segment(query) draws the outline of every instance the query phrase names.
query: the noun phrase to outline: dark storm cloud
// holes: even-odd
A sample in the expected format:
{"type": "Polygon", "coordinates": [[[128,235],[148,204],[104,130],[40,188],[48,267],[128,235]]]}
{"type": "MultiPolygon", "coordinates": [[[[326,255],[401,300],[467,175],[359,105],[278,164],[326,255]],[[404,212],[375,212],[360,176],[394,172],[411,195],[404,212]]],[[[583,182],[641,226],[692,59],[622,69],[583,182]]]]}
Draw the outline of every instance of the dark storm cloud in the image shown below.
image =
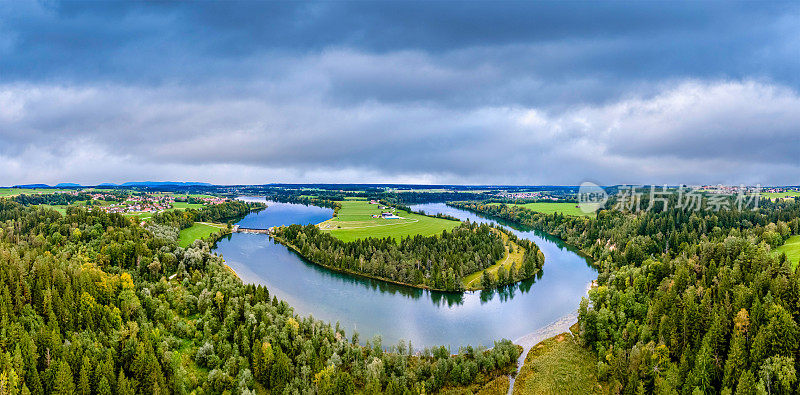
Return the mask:
{"type": "Polygon", "coordinates": [[[76,180],[86,182],[162,177],[229,182],[308,181],[399,181],[503,183],[577,183],[587,177],[606,182],[794,182],[800,87],[800,7],[797,3],[665,2],[396,2],[253,2],[86,2],[0,3],[0,164],[6,164],[0,183],[76,180]]]}

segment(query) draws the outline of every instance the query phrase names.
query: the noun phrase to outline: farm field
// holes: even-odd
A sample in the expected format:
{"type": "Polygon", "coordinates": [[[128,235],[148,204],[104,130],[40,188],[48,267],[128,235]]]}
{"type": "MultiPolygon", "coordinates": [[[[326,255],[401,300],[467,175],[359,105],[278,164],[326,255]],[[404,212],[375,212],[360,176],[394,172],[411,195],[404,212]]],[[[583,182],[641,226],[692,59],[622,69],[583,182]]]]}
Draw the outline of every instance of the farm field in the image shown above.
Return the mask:
{"type": "Polygon", "coordinates": [[[796,268],[800,259],[800,235],[795,235],[786,240],[786,242],[772,251],[776,254],[785,253],[789,262],[796,268]]]}
{"type": "Polygon", "coordinates": [[[223,224],[205,223],[196,222],[191,227],[181,230],[179,236],[179,246],[183,247],[187,247],[192,244],[195,240],[207,237],[217,232],[221,229],[227,229],[227,226],[223,224]]]}
{"type": "Polygon", "coordinates": [[[767,192],[760,194],[764,197],[772,199],[787,198],[795,198],[799,196],[800,196],[800,191],[787,191],[785,192],[776,193],[772,192],[768,193],[767,192]]]}
{"type": "Polygon", "coordinates": [[[368,200],[346,200],[341,202],[342,207],[338,212],[338,216],[319,224],[320,229],[328,231],[334,236],[344,241],[351,241],[371,237],[381,238],[386,237],[400,238],[406,236],[419,235],[428,236],[440,233],[444,230],[450,230],[460,225],[460,221],[455,221],[425,216],[407,212],[403,210],[396,210],[395,214],[402,218],[396,219],[373,218],[372,215],[379,215],[387,210],[381,210],[377,204],[370,204],[368,200]]]}
{"type": "MultiPolygon", "coordinates": [[[[461,281],[466,289],[477,289],[481,288],[481,279],[483,275],[483,272],[487,272],[496,278],[496,273],[500,267],[505,267],[505,269],[508,273],[513,264],[517,270],[521,270],[525,251],[520,246],[513,242],[510,243],[513,247],[515,251],[511,252],[508,244],[505,245],[505,256],[494,265],[483,270],[470,274],[461,281]]],[[[505,243],[509,243],[508,236],[506,233],[498,232],[505,243]]]]}
{"type": "Polygon", "coordinates": [[[570,333],[563,333],[552,338],[547,339],[534,346],[527,355],[523,366],[517,376],[513,391],[513,395],[554,394],[603,394],[596,375],[597,361],[590,351],[580,346],[570,333]]]}
{"type": "MultiPolygon", "coordinates": [[[[538,203],[517,204],[517,206],[521,206],[530,210],[546,214],[561,213],[565,215],[578,216],[588,216],[591,214],[584,213],[581,209],[577,207],[577,203],[549,202],[536,202],[538,203]]],[[[493,204],[500,204],[498,203],[490,203],[493,204]]]]}

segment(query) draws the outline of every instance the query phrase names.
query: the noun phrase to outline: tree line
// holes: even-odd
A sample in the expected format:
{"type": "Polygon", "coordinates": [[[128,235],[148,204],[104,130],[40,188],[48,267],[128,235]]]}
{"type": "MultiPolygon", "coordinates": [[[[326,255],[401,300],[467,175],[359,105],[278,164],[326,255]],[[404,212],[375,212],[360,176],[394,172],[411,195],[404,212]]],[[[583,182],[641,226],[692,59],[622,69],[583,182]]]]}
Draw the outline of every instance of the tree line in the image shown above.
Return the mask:
{"type": "MultiPolygon", "coordinates": [[[[465,222],[451,231],[443,231],[440,235],[426,236],[417,235],[399,238],[368,238],[346,242],[342,241],[313,225],[292,225],[276,229],[273,235],[279,241],[293,247],[308,260],[330,268],[363,274],[405,284],[447,291],[464,291],[463,277],[490,267],[506,254],[505,244],[498,230],[487,224],[465,222]]],[[[525,251],[523,268],[513,275],[514,280],[533,276],[541,267],[545,259],[535,244],[527,240],[518,239],[512,234],[508,234],[525,251]]],[[[502,284],[496,279],[489,286],[502,284]]],[[[509,276],[505,276],[502,283],[508,283],[509,276]]]]}
{"type": "Polygon", "coordinates": [[[159,224],[168,225],[180,229],[184,229],[192,226],[194,222],[234,222],[243,217],[252,211],[262,210],[267,207],[264,203],[256,202],[246,202],[235,200],[213,205],[207,205],[199,209],[188,208],[183,210],[167,210],[153,215],[152,221],[159,224]]]}

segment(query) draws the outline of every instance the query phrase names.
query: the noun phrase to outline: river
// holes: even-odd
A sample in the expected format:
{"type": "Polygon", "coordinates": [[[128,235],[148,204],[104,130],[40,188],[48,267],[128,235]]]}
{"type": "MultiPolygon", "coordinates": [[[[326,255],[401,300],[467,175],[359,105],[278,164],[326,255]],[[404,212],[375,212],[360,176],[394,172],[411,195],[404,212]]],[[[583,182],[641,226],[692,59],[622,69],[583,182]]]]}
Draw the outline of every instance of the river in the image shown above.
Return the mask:
{"type": "MultiPolygon", "coordinates": [[[[596,272],[582,256],[559,240],[539,232],[502,225],[519,236],[534,241],[545,254],[545,265],[538,278],[525,281],[499,291],[469,292],[459,294],[428,291],[335,272],[310,263],[263,234],[233,234],[217,242],[216,252],[224,257],[228,265],[246,282],[266,285],[271,293],[290,304],[298,314],[307,315],[333,323],[339,322],[349,335],[358,330],[362,342],[380,334],[384,345],[395,344],[402,339],[413,344],[415,348],[438,345],[450,346],[455,353],[461,345],[477,345],[492,346],[494,341],[504,338],[521,339],[576,312],[581,298],[585,296],[592,280],[596,279],[596,272]]],[[[251,228],[266,228],[279,225],[319,223],[331,217],[332,209],[285,203],[268,202],[267,210],[250,214],[237,224],[251,228]]],[[[412,209],[434,214],[440,212],[465,220],[497,223],[476,214],[437,203],[412,206],[412,209]]]]}

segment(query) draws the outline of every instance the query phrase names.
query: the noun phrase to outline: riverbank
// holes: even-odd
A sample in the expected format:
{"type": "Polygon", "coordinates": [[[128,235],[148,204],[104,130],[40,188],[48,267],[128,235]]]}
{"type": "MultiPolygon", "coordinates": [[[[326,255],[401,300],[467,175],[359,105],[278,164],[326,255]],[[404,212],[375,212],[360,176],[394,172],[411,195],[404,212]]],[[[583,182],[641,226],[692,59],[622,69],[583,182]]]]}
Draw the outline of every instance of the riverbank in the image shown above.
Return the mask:
{"type": "Polygon", "coordinates": [[[518,373],[509,386],[508,395],[520,395],[550,393],[564,393],[603,394],[603,389],[597,377],[597,357],[589,350],[579,343],[577,315],[570,315],[536,333],[524,340],[528,349],[519,357],[522,362],[518,362],[518,373]],[[541,340],[539,335],[553,334],[554,335],[541,340]],[[576,323],[565,328],[570,322],[576,323]]]}
{"type": "MultiPolygon", "coordinates": [[[[485,285],[481,282],[484,272],[497,279],[497,273],[501,267],[508,273],[510,272],[512,267],[518,272],[522,271],[526,251],[524,247],[510,239],[508,233],[500,229],[492,229],[502,237],[506,249],[505,256],[494,265],[480,271],[469,274],[462,280],[464,287],[467,291],[478,291],[486,289],[485,285]]],[[[532,274],[511,283],[513,284],[533,278],[542,270],[539,266],[532,274]]],[[[544,263],[544,254],[539,258],[542,259],[542,266],[544,263]]],[[[537,253],[541,254],[540,252],[537,246],[537,253]]],[[[503,286],[493,287],[498,288],[503,286]]]]}
{"type": "MultiPolygon", "coordinates": [[[[422,284],[412,284],[362,272],[355,271],[320,263],[311,258],[304,255],[298,247],[274,233],[270,233],[270,237],[281,244],[293,251],[307,261],[311,263],[332,271],[360,277],[418,289],[447,293],[459,294],[466,292],[471,292],[500,289],[517,284],[535,277],[541,272],[541,268],[537,268],[531,275],[513,282],[495,287],[487,288],[481,285],[466,286],[466,281],[462,281],[466,289],[456,291],[437,288],[422,284]]],[[[486,271],[492,273],[496,273],[501,267],[513,265],[517,268],[522,268],[524,252],[519,251],[524,249],[521,245],[512,242],[508,240],[508,235],[500,230],[494,230],[504,237],[504,242],[509,241],[515,247],[516,252],[512,254],[507,244],[506,247],[506,255],[498,261],[498,263],[488,268],[481,271],[469,274],[464,280],[476,277],[480,282],[480,276],[486,271]],[[509,261],[512,256],[517,258],[514,258],[509,261]]]]}
{"type": "Polygon", "coordinates": [[[575,253],[588,260],[588,264],[594,267],[596,267],[593,257],[590,252],[570,243],[556,235],[548,232],[544,229],[527,225],[511,219],[500,217],[488,212],[476,210],[468,206],[463,206],[456,204],[450,204],[453,202],[449,202],[444,204],[452,208],[469,212],[481,216],[485,217],[501,225],[513,227],[515,226],[538,231],[558,240],[567,246],[573,249],[575,253]]]}
{"type": "MultiPolygon", "coordinates": [[[[402,339],[412,342],[417,347],[445,345],[454,350],[467,345],[491,347],[495,339],[515,339],[576,310],[581,298],[596,274],[586,261],[558,240],[541,233],[505,229],[521,238],[535,243],[547,258],[547,268],[534,279],[490,291],[472,292],[440,292],[327,268],[302,258],[295,250],[261,235],[241,234],[222,238],[214,248],[243,281],[268,287],[271,293],[293,306],[298,314],[309,315],[331,322],[340,322],[343,329],[359,332],[364,340],[380,334],[386,344],[395,344],[402,339]],[[547,307],[541,304],[547,299],[547,307]]],[[[261,213],[251,214],[241,222],[252,228],[266,228],[283,224],[315,224],[330,218],[331,210],[305,205],[275,203],[261,213]]],[[[453,209],[444,212],[465,221],[482,221],[469,212],[453,209]]],[[[440,204],[435,206],[420,207],[427,213],[436,213],[449,208],[440,204]]]]}
{"type": "Polygon", "coordinates": [[[358,272],[322,264],[314,261],[303,255],[299,248],[288,242],[279,236],[273,234],[269,236],[298,255],[308,262],[323,268],[336,272],[368,279],[376,280],[398,285],[424,290],[451,293],[458,293],[460,292],[449,291],[433,288],[423,285],[416,285],[393,280],[378,276],[371,275],[367,273],[358,272]]]}

